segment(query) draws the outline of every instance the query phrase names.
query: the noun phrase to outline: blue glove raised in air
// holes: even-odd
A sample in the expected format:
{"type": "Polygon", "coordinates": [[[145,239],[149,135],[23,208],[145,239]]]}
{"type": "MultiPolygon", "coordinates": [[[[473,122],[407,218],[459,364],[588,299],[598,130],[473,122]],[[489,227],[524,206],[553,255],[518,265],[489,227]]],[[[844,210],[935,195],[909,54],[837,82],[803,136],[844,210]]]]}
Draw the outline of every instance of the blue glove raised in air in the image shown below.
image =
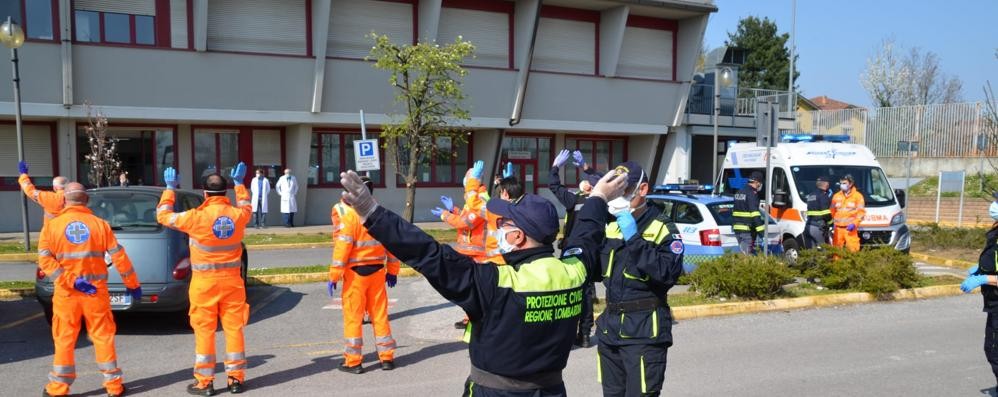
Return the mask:
{"type": "Polygon", "coordinates": [[[27,163],[23,161],[18,161],[18,166],[19,174],[27,174],[28,172],[28,167],[27,163]]]}
{"type": "Polygon", "coordinates": [[[231,170],[230,176],[234,184],[239,185],[243,184],[246,173],[247,168],[244,162],[240,162],[231,170]]]}
{"type": "Polygon", "coordinates": [[[327,284],[327,292],[330,297],[334,297],[334,291],[335,291],[337,287],[337,283],[333,281],[328,281],[327,284]]]}
{"type": "Polygon", "coordinates": [[[629,211],[623,211],[616,214],[617,223],[624,237],[625,241],[629,239],[637,234],[637,228],[636,221],[633,216],[629,211]]]}
{"type": "Polygon", "coordinates": [[[440,218],[444,212],[449,212],[439,207],[437,207],[433,209],[432,208],[431,212],[436,218],[440,218]]]}
{"type": "Polygon", "coordinates": [[[137,303],[142,301],[141,300],[143,295],[141,286],[140,286],[133,289],[126,289],[126,292],[130,294],[132,297],[133,302],[137,303]]]}
{"type": "Polygon", "coordinates": [[[178,179],[177,171],[173,167],[169,167],[164,170],[164,181],[168,189],[174,189],[178,186],[179,182],[179,177],[178,179]]]}
{"type": "Polygon", "coordinates": [[[484,172],[484,161],[480,160],[479,160],[474,163],[472,170],[472,176],[480,181],[484,172]]]}
{"type": "Polygon", "coordinates": [[[967,270],[967,275],[970,276],[975,275],[977,274],[979,270],[979,266],[977,265],[975,265],[973,266],[967,270]]]}
{"type": "Polygon", "coordinates": [[[566,149],[561,151],[556,157],[552,165],[553,168],[559,168],[566,163],[571,155],[570,151],[566,149]]]}
{"type": "Polygon", "coordinates": [[[397,284],[397,275],[390,274],[386,274],[386,285],[390,288],[394,288],[397,284]]]}
{"type": "Polygon", "coordinates": [[[847,231],[850,232],[855,231],[856,229],[856,225],[854,224],[849,224],[846,228],[847,231]]]}
{"type": "Polygon", "coordinates": [[[74,283],[74,289],[87,295],[95,295],[97,291],[96,287],[86,279],[83,277],[78,277],[74,283]]]}
{"type": "Polygon", "coordinates": [[[514,176],[513,175],[514,168],[512,163],[507,163],[503,172],[503,178],[506,178],[514,176]]]}
{"type": "Polygon", "coordinates": [[[573,164],[577,167],[583,167],[585,163],[585,160],[583,155],[581,151],[577,150],[572,153],[573,159],[573,164]]]}
{"type": "Polygon", "coordinates": [[[446,210],[449,211],[454,208],[455,208],[453,199],[447,196],[441,196],[440,198],[441,202],[446,210]]]}
{"type": "Polygon", "coordinates": [[[982,275],[974,275],[968,277],[961,283],[960,287],[963,292],[968,293],[977,288],[988,283],[988,276],[982,275]]]}

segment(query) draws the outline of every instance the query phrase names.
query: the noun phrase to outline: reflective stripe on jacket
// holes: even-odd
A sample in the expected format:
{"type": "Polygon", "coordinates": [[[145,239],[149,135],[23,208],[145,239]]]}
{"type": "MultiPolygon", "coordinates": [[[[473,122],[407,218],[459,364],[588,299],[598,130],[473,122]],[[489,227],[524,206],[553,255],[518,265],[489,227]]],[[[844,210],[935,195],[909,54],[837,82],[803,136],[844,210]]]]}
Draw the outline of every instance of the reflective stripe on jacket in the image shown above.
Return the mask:
{"type": "Polygon", "coordinates": [[[830,210],[832,219],[836,227],[846,227],[850,224],[855,224],[858,228],[865,214],[865,201],[862,195],[853,187],[849,195],[847,195],[840,191],[833,196],[830,210]]]}
{"type": "Polygon", "coordinates": [[[333,210],[336,225],[332,234],[334,244],[330,269],[330,281],[338,281],[342,279],[344,270],[357,266],[374,265],[384,265],[389,275],[397,275],[400,269],[400,262],[384,248],[382,244],[371,236],[363,225],[363,221],[353,208],[341,202],[334,205],[333,210]]]}

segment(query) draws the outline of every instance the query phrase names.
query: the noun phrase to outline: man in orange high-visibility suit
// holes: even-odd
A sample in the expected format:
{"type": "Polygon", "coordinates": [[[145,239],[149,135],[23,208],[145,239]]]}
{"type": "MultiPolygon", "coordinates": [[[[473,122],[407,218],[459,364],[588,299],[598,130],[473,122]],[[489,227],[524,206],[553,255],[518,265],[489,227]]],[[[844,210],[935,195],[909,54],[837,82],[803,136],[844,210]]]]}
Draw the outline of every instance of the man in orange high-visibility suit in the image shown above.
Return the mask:
{"type": "Polygon", "coordinates": [[[486,241],[486,217],[483,217],[487,196],[480,180],[484,167],[484,161],[477,161],[472,168],[467,171],[463,181],[465,189],[465,202],[461,210],[457,211],[452,199],[446,196],[441,196],[441,202],[445,206],[436,208],[430,212],[449,225],[455,228],[457,232],[457,241],[454,247],[456,251],[471,258],[479,263],[485,263],[487,259],[485,249],[486,241]]]}
{"type": "MultiPolygon", "coordinates": [[[[327,290],[332,297],[339,281],[343,282],[342,298],[344,337],[344,363],[338,368],[342,371],[355,374],[363,373],[362,361],[363,339],[362,327],[365,311],[369,316],[375,332],[376,346],[382,370],[393,370],[396,342],[392,336],[388,316],[388,300],[386,287],[395,287],[400,266],[398,259],[388,253],[382,245],[371,237],[363,226],[363,222],[354,210],[341,202],[334,205],[333,210],[337,219],[334,234],[334,246],[327,290]]],[[[373,193],[373,183],[365,177],[364,182],[373,193]]]]}
{"type": "Polygon", "coordinates": [[[226,348],[225,367],[228,391],[239,394],[244,391],[246,361],[243,329],[248,322],[249,312],[244,281],[241,275],[242,240],[252,212],[249,194],[243,183],[246,171],[246,165],[241,162],[233,168],[230,175],[235,188],[237,204],[234,208],[226,194],[227,181],[221,175],[211,174],[204,179],[204,192],[207,198],[200,207],[179,213],[174,213],[175,194],[173,190],[177,185],[177,172],[171,167],[164,170],[164,180],[167,184],[157,208],[157,221],[165,226],[187,233],[189,238],[192,278],[189,289],[190,309],[190,322],[195,334],[195,357],[194,372],[195,382],[187,387],[189,394],[210,396],[214,394],[215,334],[220,316],[225,336],[226,348]]]}
{"type": "Polygon", "coordinates": [[[23,161],[19,161],[18,166],[20,175],[18,181],[21,189],[27,197],[41,206],[43,210],[43,228],[64,208],[64,186],[67,181],[65,177],[59,176],[54,177],[52,181],[53,191],[43,191],[36,188],[32,182],[28,174],[28,165],[23,161]]]}
{"type": "Polygon", "coordinates": [[[106,222],[94,215],[86,206],[88,199],[84,186],[78,183],[70,183],[66,188],[66,207],[42,229],[39,244],[39,267],[54,284],[52,330],[55,352],[52,371],[44,391],[43,396],[63,396],[69,394],[70,386],[76,378],[74,351],[81,324],[81,317],[86,320],[87,333],[94,346],[97,365],[104,377],[103,385],[109,396],[122,396],[125,392],[122,382],[122,372],[117,366],[114,342],[116,327],[111,311],[110,298],[107,287],[108,267],[104,259],[106,254],[110,254],[133,302],[139,303],[142,295],[140,284],[129,258],[106,222]]]}
{"type": "Polygon", "coordinates": [[[858,191],[851,175],[845,175],[840,180],[840,191],[833,196],[830,210],[834,225],[833,240],[833,245],[837,247],[844,247],[851,252],[857,252],[860,248],[860,241],[858,230],[865,214],[865,201],[862,193],[858,191]]]}

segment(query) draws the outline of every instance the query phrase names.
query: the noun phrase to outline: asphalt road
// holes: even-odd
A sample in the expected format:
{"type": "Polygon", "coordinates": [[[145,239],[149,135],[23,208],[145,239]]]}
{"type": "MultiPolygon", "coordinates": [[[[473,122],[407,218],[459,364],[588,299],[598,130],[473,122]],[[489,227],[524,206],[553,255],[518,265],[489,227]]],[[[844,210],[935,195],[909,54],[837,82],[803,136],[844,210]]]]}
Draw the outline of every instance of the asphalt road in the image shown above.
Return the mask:
{"type": "MultiPolygon", "coordinates": [[[[975,396],[996,384],[981,350],[985,315],[980,310],[979,295],[683,321],[674,326],[675,346],[671,349],[663,396],[735,395],[740,396],[908,396],[975,396]]],[[[251,322],[247,329],[248,395],[323,395],[378,396],[417,392],[421,395],[457,395],[468,372],[466,345],[459,341],[461,333],[450,325],[462,316],[458,308],[444,301],[420,278],[407,278],[389,293],[396,301],[391,308],[393,332],[399,343],[396,371],[378,371],[369,328],[365,348],[365,364],[369,372],[358,376],[335,371],[341,360],[341,312],[325,307],[331,303],[322,284],[250,288],[251,322]]],[[[182,396],[191,376],[193,337],[179,315],[118,315],[118,361],[124,371],[126,385],[133,395],[182,396]]],[[[51,365],[52,343],[36,302],[30,300],[0,303],[0,379],[5,395],[38,395],[51,365]]],[[[565,376],[571,396],[601,396],[596,379],[595,348],[573,351],[565,376]]],[[[72,389],[79,396],[101,396],[100,376],[93,362],[93,348],[82,335],[77,352],[78,378],[72,389]]]]}

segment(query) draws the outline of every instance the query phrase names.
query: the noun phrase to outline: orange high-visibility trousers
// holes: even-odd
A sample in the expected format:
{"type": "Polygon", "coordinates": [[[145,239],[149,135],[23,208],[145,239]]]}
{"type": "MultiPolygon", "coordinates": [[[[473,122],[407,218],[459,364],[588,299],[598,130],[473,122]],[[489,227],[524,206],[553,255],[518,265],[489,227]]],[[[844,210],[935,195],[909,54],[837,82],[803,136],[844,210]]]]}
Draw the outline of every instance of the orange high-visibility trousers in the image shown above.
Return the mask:
{"type": "Polygon", "coordinates": [[[344,365],[350,367],[360,365],[362,361],[363,341],[362,325],[366,311],[373,326],[377,350],[380,361],[393,361],[396,343],[391,334],[391,330],[388,318],[388,301],[386,289],[386,270],[383,268],[370,275],[364,277],[351,270],[345,271],[342,298],[344,321],[344,337],[345,341],[344,356],[344,365]]]}
{"type": "Polygon", "coordinates": [[[851,252],[858,252],[860,249],[860,238],[858,234],[858,228],[850,233],[845,227],[836,226],[834,229],[833,238],[833,245],[836,247],[844,247],[851,252]]]}
{"type": "Polygon", "coordinates": [[[249,316],[249,306],[246,302],[246,290],[242,279],[238,273],[234,276],[230,274],[208,275],[195,272],[189,288],[190,306],[190,322],[195,334],[195,356],[194,375],[201,387],[213,382],[216,362],[215,349],[215,337],[219,316],[224,330],[226,348],[225,369],[227,375],[241,382],[245,382],[245,372],[246,364],[243,329],[247,325],[249,316]]]}
{"type": "Polygon", "coordinates": [[[73,291],[66,295],[57,292],[53,297],[53,316],[51,328],[54,342],[55,352],[52,371],[49,376],[49,382],[45,388],[48,394],[55,396],[68,395],[70,387],[76,377],[74,351],[81,326],[81,317],[85,320],[88,335],[93,344],[98,368],[104,377],[103,385],[109,394],[119,394],[123,393],[122,380],[122,371],[117,367],[114,343],[116,327],[111,311],[109,295],[107,289],[98,289],[97,295],[89,296],[73,291]]]}

